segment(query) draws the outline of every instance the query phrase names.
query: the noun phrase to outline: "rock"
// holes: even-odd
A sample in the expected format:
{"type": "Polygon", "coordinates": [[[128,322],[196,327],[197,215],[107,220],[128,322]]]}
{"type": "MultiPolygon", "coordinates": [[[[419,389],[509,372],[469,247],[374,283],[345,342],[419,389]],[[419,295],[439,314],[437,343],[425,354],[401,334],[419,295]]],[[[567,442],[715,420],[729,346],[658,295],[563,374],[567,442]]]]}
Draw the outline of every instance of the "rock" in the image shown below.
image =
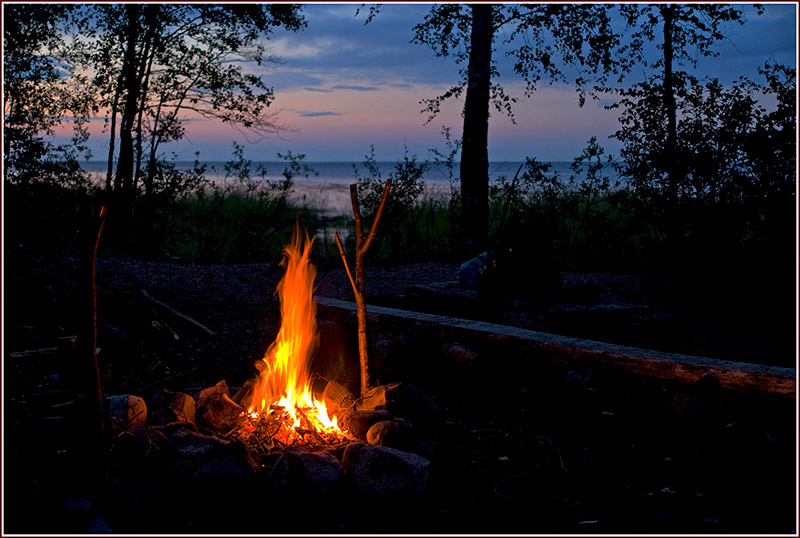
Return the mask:
{"type": "Polygon", "coordinates": [[[370,496],[376,496],[423,493],[428,490],[431,479],[431,466],[429,460],[417,455],[388,447],[359,443],[352,443],[346,449],[343,458],[343,464],[345,475],[359,493],[370,496]]]}
{"type": "Polygon", "coordinates": [[[256,378],[251,378],[246,381],[237,391],[232,398],[232,400],[245,410],[249,408],[252,402],[255,387],[257,380],[256,378]]]}
{"type": "Polygon", "coordinates": [[[89,510],[91,507],[91,502],[85,499],[70,497],[66,497],[60,501],[60,503],[66,511],[66,512],[71,513],[79,512],[89,510]]]}
{"type": "Polygon", "coordinates": [[[197,399],[197,418],[198,424],[202,424],[222,433],[228,432],[244,420],[244,409],[231,399],[226,382],[222,380],[214,386],[201,391],[197,399]]]}
{"type": "Polygon", "coordinates": [[[351,407],[355,400],[353,394],[343,385],[335,381],[331,380],[326,385],[322,393],[321,399],[324,403],[329,417],[341,416],[345,410],[351,407]]]}
{"type": "Polygon", "coordinates": [[[172,460],[172,469],[179,474],[194,478],[249,478],[255,476],[260,466],[253,459],[247,446],[239,441],[231,441],[185,429],[176,432],[168,437],[168,447],[172,460]]]}
{"type": "Polygon", "coordinates": [[[144,399],[138,396],[130,395],[114,395],[106,398],[109,411],[116,431],[131,430],[136,427],[145,425],[147,420],[147,407],[144,399]]]}
{"type": "Polygon", "coordinates": [[[419,435],[414,427],[410,424],[402,420],[393,420],[391,421],[383,421],[376,423],[368,430],[366,439],[369,444],[389,447],[409,452],[416,453],[419,448],[421,440],[419,435]]]}
{"type": "Polygon", "coordinates": [[[274,484],[282,490],[290,490],[296,492],[318,494],[325,494],[335,490],[342,482],[344,472],[342,464],[332,456],[327,454],[307,452],[300,450],[290,449],[283,452],[273,468],[270,476],[274,484]]]}
{"type": "Polygon", "coordinates": [[[357,404],[356,410],[366,410],[385,409],[398,418],[402,418],[423,430],[429,430],[436,427],[441,422],[441,415],[437,405],[419,389],[407,383],[393,383],[372,388],[357,404]]]}
{"type": "Polygon", "coordinates": [[[489,253],[485,251],[478,256],[467,261],[462,264],[459,269],[457,278],[460,285],[466,289],[476,290],[478,289],[481,276],[486,272],[489,253]]]}
{"type": "Polygon", "coordinates": [[[113,532],[110,526],[104,521],[102,517],[97,516],[87,530],[87,534],[113,533],[113,532]]]}
{"type": "Polygon", "coordinates": [[[382,409],[381,410],[361,411],[352,410],[343,414],[341,418],[341,426],[349,431],[352,436],[362,440],[366,440],[368,430],[376,423],[382,421],[390,420],[394,418],[392,414],[386,410],[382,409]]]}
{"type": "Polygon", "coordinates": [[[194,399],[187,394],[179,392],[172,392],[164,389],[153,396],[151,408],[153,409],[150,422],[155,425],[165,425],[177,423],[182,423],[195,424],[196,412],[196,403],[194,399]]]}
{"type": "Polygon", "coordinates": [[[478,353],[471,349],[458,343],[452,344],[444,344],[441,346],[442,354],[449,359],[456,365],[468,368],[472,368],[477,364],[478,358],[478,353]]]}

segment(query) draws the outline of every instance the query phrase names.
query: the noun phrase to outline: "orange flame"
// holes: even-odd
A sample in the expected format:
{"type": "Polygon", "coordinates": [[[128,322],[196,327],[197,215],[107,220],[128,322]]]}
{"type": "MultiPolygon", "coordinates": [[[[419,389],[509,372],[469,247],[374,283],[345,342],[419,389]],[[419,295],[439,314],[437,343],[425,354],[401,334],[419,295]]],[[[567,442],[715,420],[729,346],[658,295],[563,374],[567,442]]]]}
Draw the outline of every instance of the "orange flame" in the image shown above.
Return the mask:
{"type": "Polygon", "coordinates": [[[323,402],[313,398],[309,368],[312,355],[319,344],[316,323],[316,306],[312,298],[316,268],[310,263],[310,255],[313,242],[305,231],[301,234],[296,224],[290,244],[284,248],[284,258],[281,263],[287,270],[277,287],[281,308],[281,326],[275,341],[271,344],[262,360],[264,364],[255,385],[254,396],[248,412],[253,417],[268,413],[273,409],[279,408],[291,416],[285,424],[293,429],[314,427],[317,431],[328,433],[340,432],[335,419],[331,420],[323,402]]]}

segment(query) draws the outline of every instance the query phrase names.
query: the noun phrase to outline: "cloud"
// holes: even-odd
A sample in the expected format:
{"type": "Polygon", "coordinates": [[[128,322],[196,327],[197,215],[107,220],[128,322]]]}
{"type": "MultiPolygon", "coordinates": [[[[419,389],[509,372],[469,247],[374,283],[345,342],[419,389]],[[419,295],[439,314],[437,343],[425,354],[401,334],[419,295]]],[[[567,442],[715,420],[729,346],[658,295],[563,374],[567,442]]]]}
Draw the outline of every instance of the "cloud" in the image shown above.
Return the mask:
{"type": "Polygon", "coordinates": [[[359,86],[353,85],[337,84],[339,85],[332,86],[331,89],[347,90],[362,91],[366,92],[369,91],[379,91],[379,88],[372,86],[359,86]]]}
{"type": "Polygon", "coordinates": [[[323,112],[310,112],[300,113],[300,117],[312,117],[333,116],[341,116],[345,114],[335,112],[325,111],[323,112]]]}
{"type": "Polygon", "coordinates": [[[304,90],[313,92],[330,93],[333,91],[330,89],[326,89],[310,87],[305,87],[304,90]]]}
{"type": "Polygon", "coordinates": [[[331,43],[324,41],[320,41],[317,43],[311,43],[287,37],[281,37],[270,41],[270,46],[276,55],[284,59],[303,59],[314,58],[322,54],[331,43]]]}

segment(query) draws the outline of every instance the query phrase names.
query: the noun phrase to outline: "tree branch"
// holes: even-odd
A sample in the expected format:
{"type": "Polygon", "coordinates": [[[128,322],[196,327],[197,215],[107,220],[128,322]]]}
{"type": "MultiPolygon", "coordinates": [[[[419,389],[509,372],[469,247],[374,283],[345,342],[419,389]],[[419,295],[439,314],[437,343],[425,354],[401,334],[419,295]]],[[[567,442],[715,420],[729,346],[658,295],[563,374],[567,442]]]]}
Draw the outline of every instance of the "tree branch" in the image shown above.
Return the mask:
{"type": "Polygon", "coordinates": [[[374,239],[376,232],[378,223],[384,211],[389,192],[391,185],[391,179],[387,179],[380,203],[377,211],[372,223],[368,234],[361,248],[365,253],[374,239]]]}
{"type": "Polygon", "coordinates": [[[357,287],[348,264],[344,250],[337,232],[334,233],[335,240],[339,251],[348,277],[354,292],[354,293],[358,293],[357,287]]]}

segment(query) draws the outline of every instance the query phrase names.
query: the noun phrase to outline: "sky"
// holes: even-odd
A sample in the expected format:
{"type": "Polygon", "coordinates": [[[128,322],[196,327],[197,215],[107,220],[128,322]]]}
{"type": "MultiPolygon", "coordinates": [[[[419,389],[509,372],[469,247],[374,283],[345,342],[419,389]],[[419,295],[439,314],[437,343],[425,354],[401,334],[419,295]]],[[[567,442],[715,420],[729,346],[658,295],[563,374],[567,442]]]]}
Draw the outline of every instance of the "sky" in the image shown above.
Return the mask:
{"type": "MultiPolygon", "coordinates": [[[[232,127],[212,121],[189,121],[185,140],[165,146],[166,151],[175,152],[180,160],[192,160],[198,150],[202,161],[224,161],[230,158],[232,141],[243,143],[246,157],[255,161],[277,160],[277,152],[305,153],[307,161],[361,161],[373,145],[377,161],[393,161],[402,158],[405,146],[411,154],[426,158],[430,148],[445,149],[442,126],[450,127],[457,138],[461,135],[463,101],[450,101],[428,125],[420,100],[437,96],[459,81],[459,67],[452,58],[437,57],[429,47],[411,43],[414,25],[423,21],[430,4],[385,4],[374,21],[365,25],[367,8],[355,15],[361,4],[306,4],[303,9],[309,27],[297,33],[277,30],[268,41],[283,63],[267,67],[263,79],[274,88],[275,98],[270,110],[279,111],[279,123],[292,129],[263,140],[249,139],[232,127]]],[[[618,129],[617,112],[603,109],[609,99],[590,100],[580,109],[576,91],[569,87],[541,85],[530,99],[523,96],[524,82],[511,72],[509,61],[496,52],[501,81],[508,93],[520,99],[514,106],[516,125],[494,109],[490,120],[489,161],[520,161],[533,156],[542,161],[569,161],[579,154],[593,135],[612,156],[619,145],[608,137],[618,129]]],[[[718,77],[722,83],[731,83],[742,74],[758,80],[757,68],[768,59],[795,67],[797,55],[796,37],[797,11],[795,2],[782,4],[765,4],[766,13],[758,17],[750,5],[740,5],[749,21],[743,26],[731,25],[726,30],[727,39],[717,44],[718,58],[700,58],[696,75],[718,77]]],[[[95,160],[104,158],[105,136],[93,136],[90,142],[95,160]]]]}

